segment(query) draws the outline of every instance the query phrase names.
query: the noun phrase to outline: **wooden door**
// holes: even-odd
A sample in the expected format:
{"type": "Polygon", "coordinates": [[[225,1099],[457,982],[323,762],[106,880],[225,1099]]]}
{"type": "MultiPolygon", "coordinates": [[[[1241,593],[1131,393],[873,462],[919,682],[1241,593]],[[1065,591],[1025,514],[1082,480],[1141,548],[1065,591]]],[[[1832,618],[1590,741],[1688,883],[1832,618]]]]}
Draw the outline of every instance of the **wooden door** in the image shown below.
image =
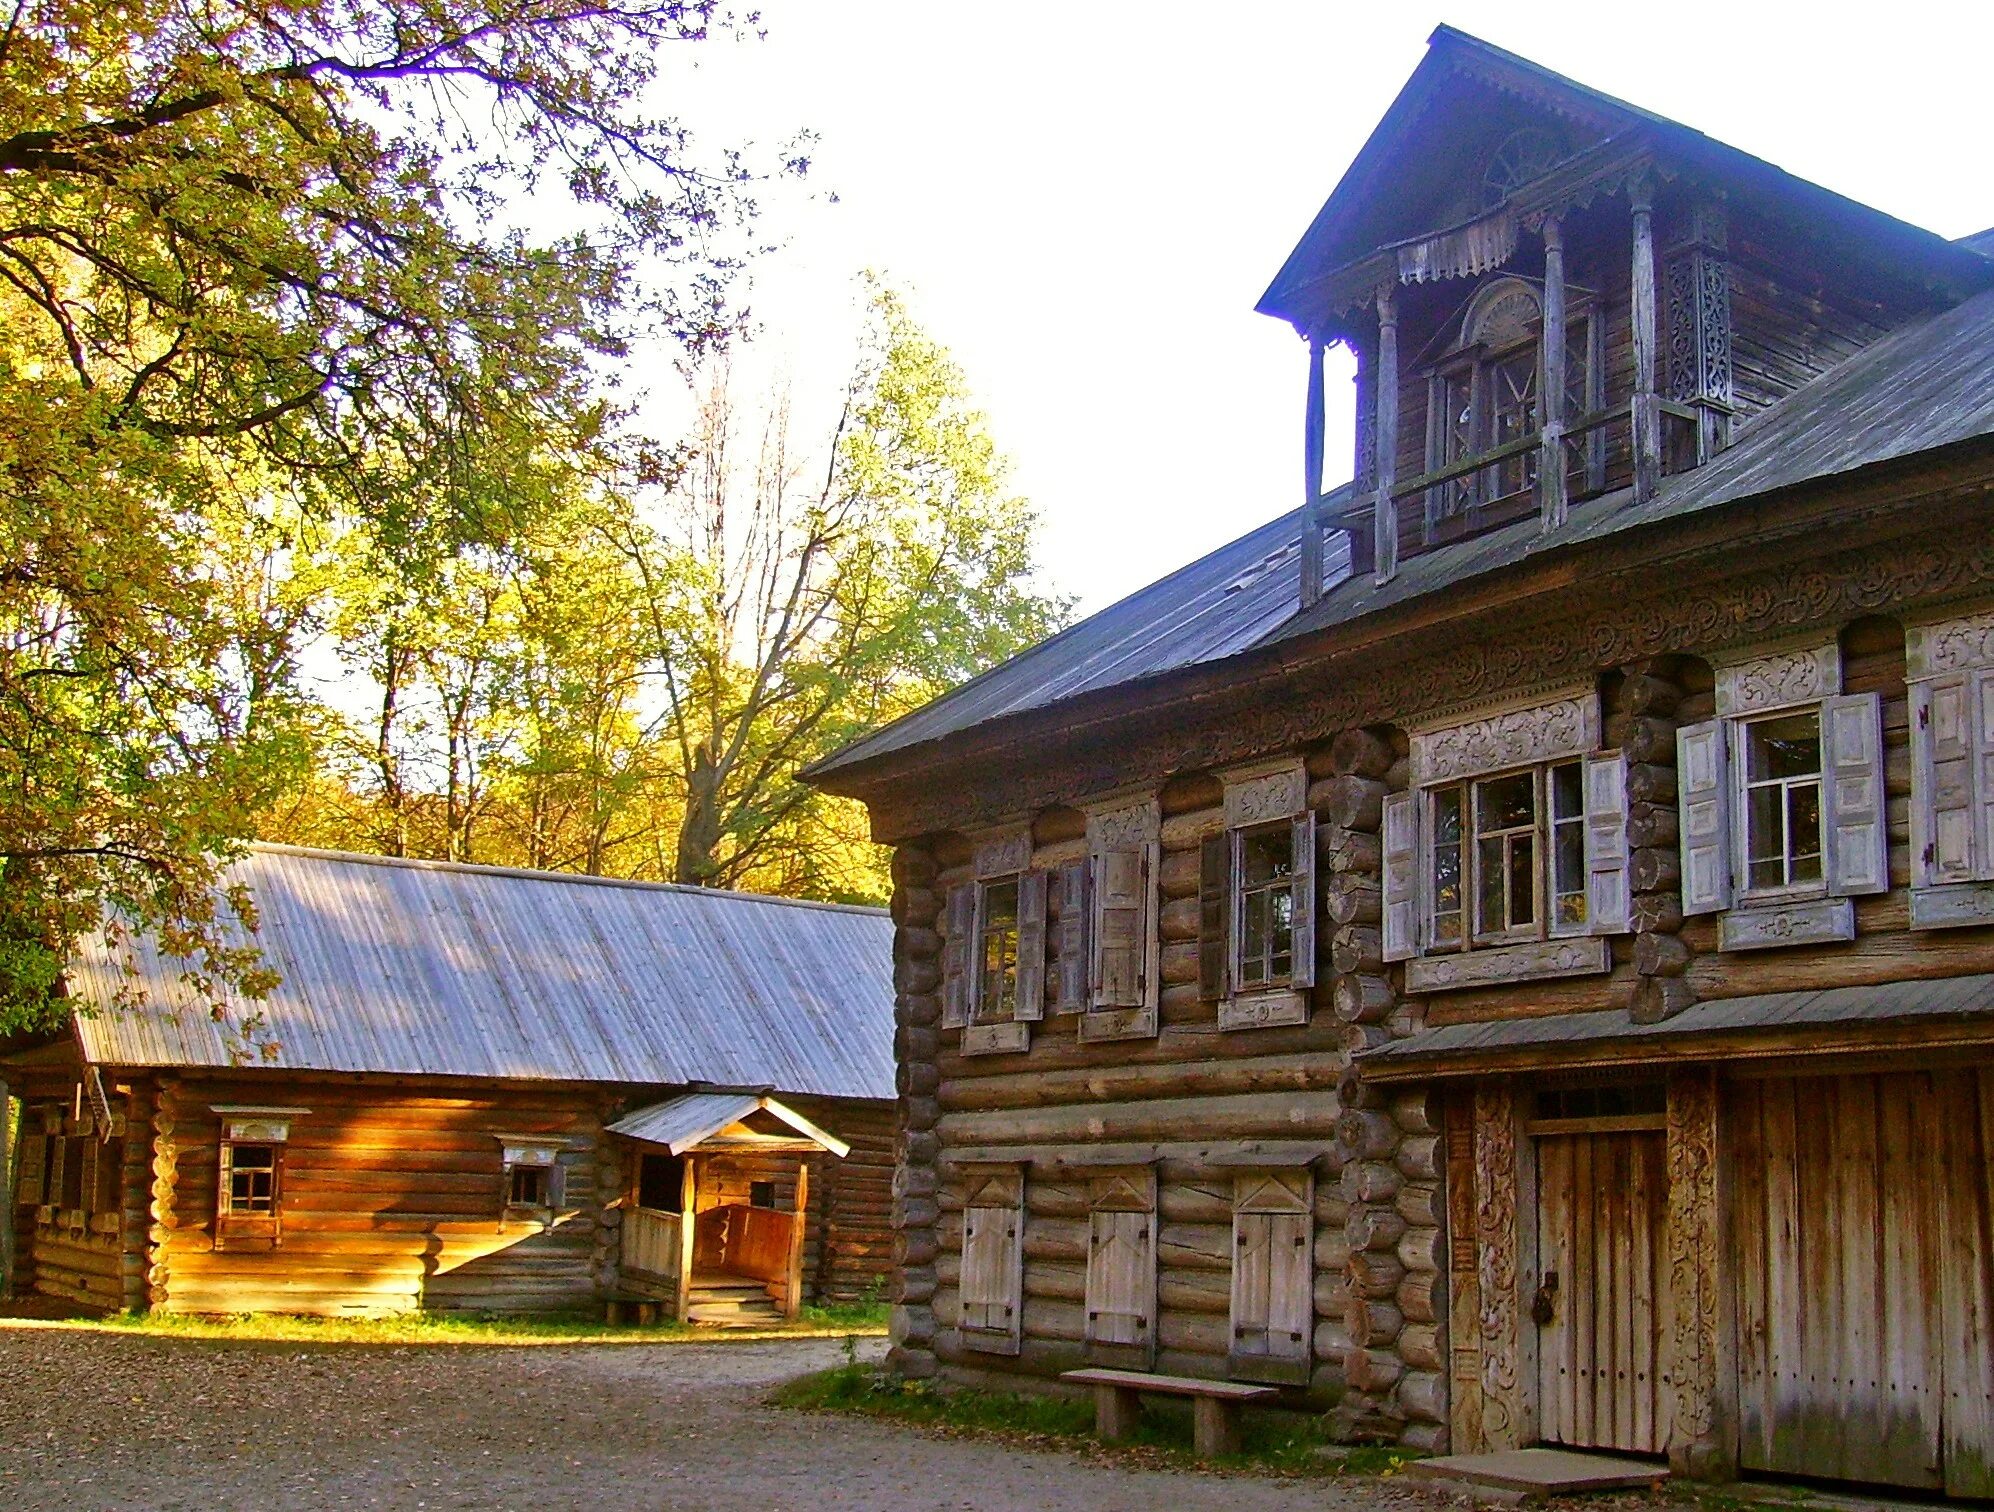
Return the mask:
{"type": "Polygon", "coordinates": [[[1734,1170],[1741,1464],[1749,1469],[1899,1485],[1979,1497],[1994,1495],[1994,1351],[1990,1183],[1994,1176],[1994,1072],[1835,1077],[1742,1083],[1729,1096],[1734,1170]]]}
{"type": "Polygon", "coordinates": [[[1544,1285],[1537,1298],[1522,1298],[1526,1326],[1537,1323],[1539,1438],[1548,1443],[1659,1455],[1667,1446],[1675,1395],[1664,1368],[1669,1309],[1666,1252],[1666,1172],[1664,1135],[1657,1130],[1549,1134],[1536,1139],[1539,1271],[1544,1285]]]}

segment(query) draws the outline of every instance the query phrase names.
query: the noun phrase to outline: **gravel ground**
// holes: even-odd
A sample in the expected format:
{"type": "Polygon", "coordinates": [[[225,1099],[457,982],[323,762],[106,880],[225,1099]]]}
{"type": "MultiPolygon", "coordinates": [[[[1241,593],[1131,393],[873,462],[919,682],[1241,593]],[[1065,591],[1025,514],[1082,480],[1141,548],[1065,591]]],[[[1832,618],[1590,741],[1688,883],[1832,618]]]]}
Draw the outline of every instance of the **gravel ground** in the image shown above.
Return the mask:
{"type": "Polygon", "coordinates": [[[773,1383],[841,1359],[837,1340],[761,1344],[399,1348],[263,1346],[63,1331],[0,1325],[0,1508],[84,1509],[565,1508],[756,1512],[855,1507],[887,1512],[1085,1508],[1092,1512],[1277,1512],[1418,1512],[1441,1504],[1407,1488],[1370,1482],[1292,1482],[1124,1469],[997,1443],[936,1438],[896,1425],[769,1408],[759,1400],[773,1383]]]}

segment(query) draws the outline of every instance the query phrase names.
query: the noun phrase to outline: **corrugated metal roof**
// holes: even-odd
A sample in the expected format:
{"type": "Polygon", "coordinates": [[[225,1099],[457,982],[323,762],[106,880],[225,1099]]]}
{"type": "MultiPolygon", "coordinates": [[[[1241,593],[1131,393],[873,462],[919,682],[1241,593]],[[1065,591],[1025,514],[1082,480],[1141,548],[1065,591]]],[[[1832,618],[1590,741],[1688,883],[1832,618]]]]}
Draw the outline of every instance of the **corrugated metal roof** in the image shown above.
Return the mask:
{"type": "MultiPolygon", "coordinates": [[[[1703,467],[1666,478],[1651,500],[1636,506],[1627,488],[1574,506],[1563,529],[1546,534],[1535,517],[1406,558],[1392,581],[1378,585],[1368,573],[1350,574],[1347,537],[1333,535],[1324,598],[1300,613],[1295,552],[1302,512],[1294,510],[832,756],[805,774],[815,779],[997,720],[1340,625],[1450,588],[1525,560],[1580,546],[1625,531],[1728,506],[1757,496],[1935,449],[1994,436],[1994,290],[1879,340],[1754,418],[1724,453],[1703,467]],[[1231,587],[1251,563],[1280,563],[1246,588],[1231,587]]],[[[1332,510],[1347,501],[1347,488],[1330,497],[1332,510]]]]}
{"type": "Polygon", "coordinates": [[[1994,1015],[1994,974],[1756,995],[1700,1002],[1660,1023],[1636,1023],[1624,1009],[1443,1025],[1360,1053],[1358,1059],[1366,1068],[1464,1063],[1498,1052],[1600,1048],[1664,1043],[1702,1035],[1725,1035],[1786,1029],[1994,1015]]]}
{"type": "MultiPolygon", "coordinates": [[[[232,1018],[261,1010],[277,1055],[255,1063],[314,1070],[774,1088],[793,1093],[876,1098],[893,1097],[891,923],[884,911],[684,887],[256,845],[226,876],[247,885],[262,920],[257,943],[282,981],[262,1004],[226,999],[232,1018]]],[[[134,942],[130,979],[101,937],[86,941],[67,978],[86,1056],[103,1065],[230,1066],[232,1045],[170,959],[147,937],[134,942]],[[132,984],[144,990],[143,1007],[114,1006],[132,984]]]]}
{"type": "Polygon", "coordinates": [[[700,1145],[720,1130],[763,1110],[801,1135],[841,1158],[849,1152],[849,1146],[767,1094],[732,1092],[687,1093],[635,1111],[607,1126],[609,1132],[663,1146],[676,1155],[700,1145]]]}

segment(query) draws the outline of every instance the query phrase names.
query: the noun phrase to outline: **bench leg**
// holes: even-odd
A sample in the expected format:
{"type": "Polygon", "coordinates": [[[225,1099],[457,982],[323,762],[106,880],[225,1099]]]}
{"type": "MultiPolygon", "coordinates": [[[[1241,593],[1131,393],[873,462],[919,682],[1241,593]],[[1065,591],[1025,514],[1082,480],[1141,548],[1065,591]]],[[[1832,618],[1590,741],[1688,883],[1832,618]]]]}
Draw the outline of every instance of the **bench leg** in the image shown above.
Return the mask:
{"type": "Polygon", "coordinates": [[[623,1305],[618,1299],[608,1299],[605,1304],[605,1322],[608,1327],[619,1327],[623,1321],[623,1305]]]}
{"type": "Polygon", "coordinates": [[[1240,1450],[1237,1411],[1237,1403],[1203,1396],[1194,1399],[1194,1442],[1197,1455],[1202,1458],[1238,1454],[1240,1450]]]}
{"type": "Polygon", "coordinates": [[[1127,1388],[1109,1385],[1094,1385],[1094,1397],[1097,1435],[1105,1440],[1118,1440],[1130,1436],[1136,1428],[1139,1409],[1138,1392],[1127,1388]]]}

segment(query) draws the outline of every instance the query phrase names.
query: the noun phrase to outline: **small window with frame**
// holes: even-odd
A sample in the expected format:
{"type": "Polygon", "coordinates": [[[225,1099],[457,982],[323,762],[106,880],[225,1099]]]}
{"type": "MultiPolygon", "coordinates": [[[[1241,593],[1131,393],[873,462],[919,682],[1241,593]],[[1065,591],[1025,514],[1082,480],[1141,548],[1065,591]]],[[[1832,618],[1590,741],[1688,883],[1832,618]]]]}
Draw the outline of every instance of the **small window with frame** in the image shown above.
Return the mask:
{"type": "Polygon", "coordinates": [[[1017,1016],[1020,920],[1018,876],[990,880],[979,887],[977,981],[974,1018],[984,1021],[1008,1021],[1017,1016]]]}
{"type": "Polygon", "coordinates": [[[1745,894],[1749,898],[1809,895],[1826,887],[1824,868],[1825,835],[1822,796],[1823,770],[1820,709],[1811,708],[1743,722],[1739,727],[1739,766],[1745,894]]]}
{"type": "Polygon", "coordinates": [[[1585,788],[1582,762],[1570,760],[1433,788],[1426,793],[1429,846],[1427,874],[1428,949],[1454,951],[1583,932],[1590,926],[1585,788]]]}
{"type": "Polygon", "coordinates": [[[273,1250],[281,1245],[289,1124],[287,1120],[255,1117],[228,1120],[219,1147],[216,1200],[215,1245],[216,1250],[273,1250]]]}
{"type": "Polygon", "coordinates": [[[509,1142],[502,1145],[502,1221],[520,1216],[547,1223],[563,1203],[563,1169],[559,1162],[559,1145],[539,1143],[530,1144],[509,1142]]]}

